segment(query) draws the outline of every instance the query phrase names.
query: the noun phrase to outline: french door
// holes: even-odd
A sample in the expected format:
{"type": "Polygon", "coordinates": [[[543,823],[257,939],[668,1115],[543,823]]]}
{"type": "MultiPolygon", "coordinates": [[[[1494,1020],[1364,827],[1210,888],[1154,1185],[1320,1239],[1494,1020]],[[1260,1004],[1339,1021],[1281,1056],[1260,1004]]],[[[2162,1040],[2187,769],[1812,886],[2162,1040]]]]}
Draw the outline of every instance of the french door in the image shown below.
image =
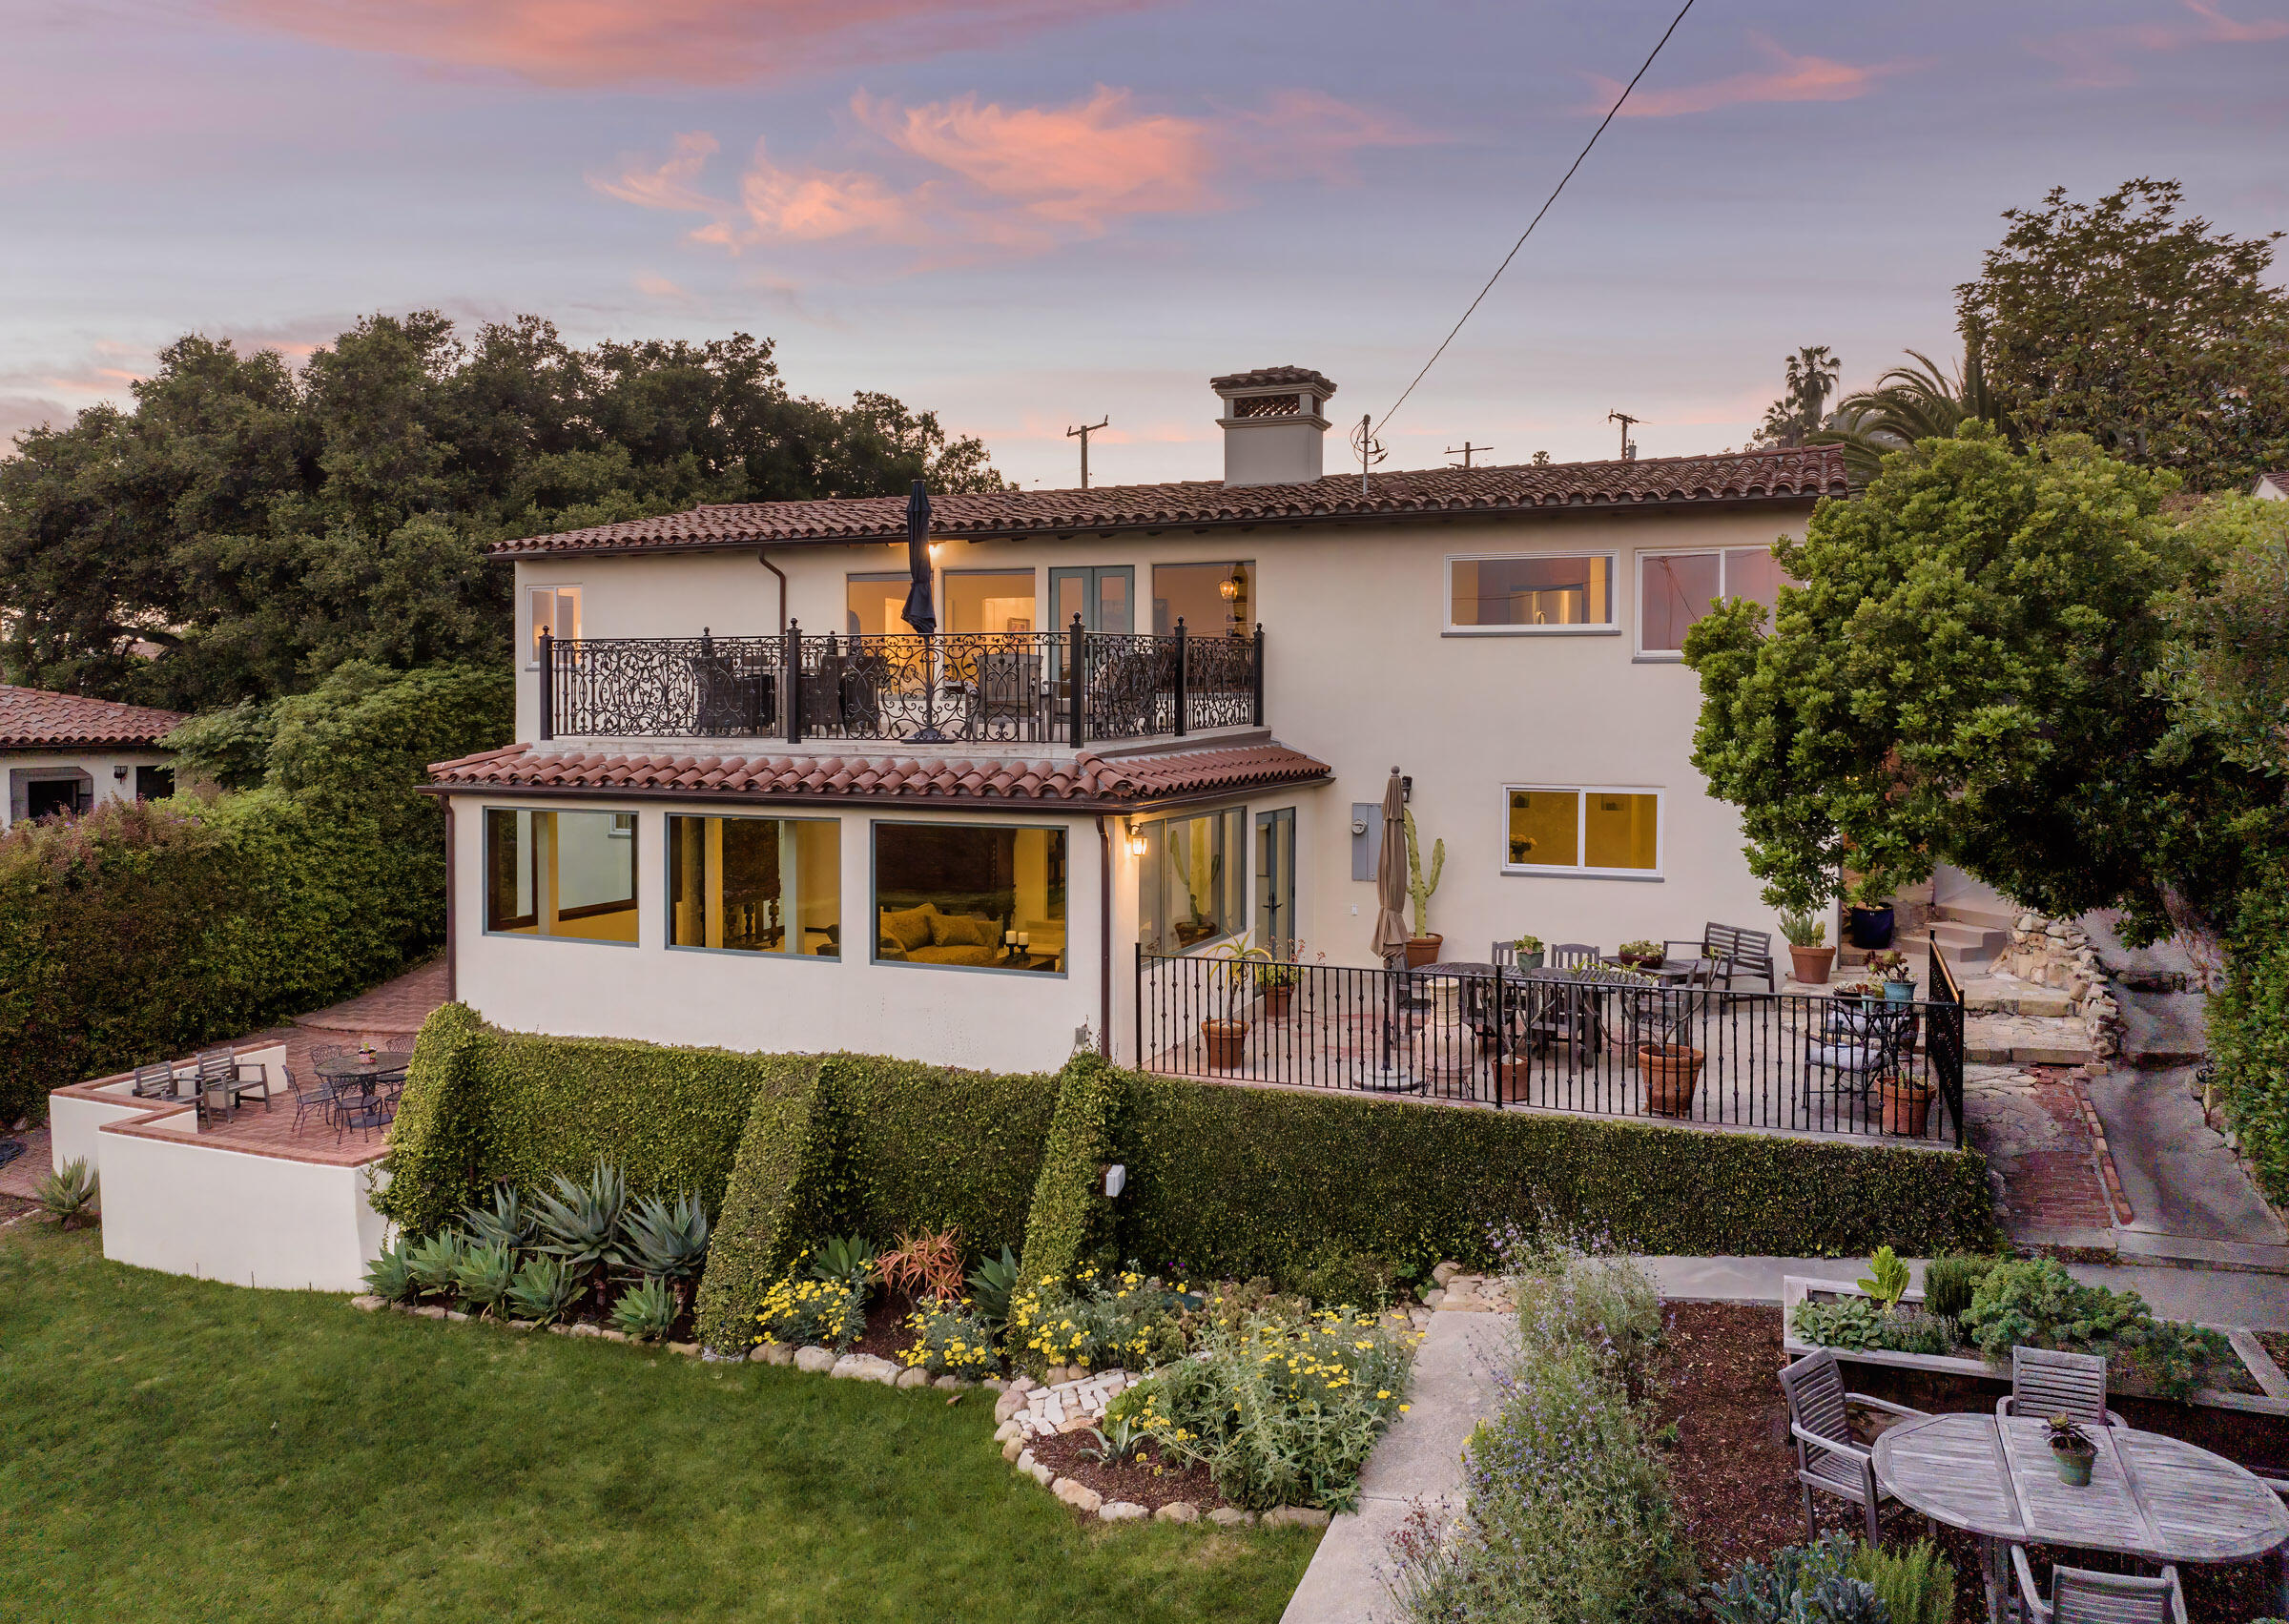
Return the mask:
{"type": "Polygon", "coordinates": [[[1295,810],[1289,808],[1258,812],[1255,816],[1255,902],[1254,943],[1283,960],[1294,958],[1296,948],[1294,915],[1295,883],[1295,810]]]}

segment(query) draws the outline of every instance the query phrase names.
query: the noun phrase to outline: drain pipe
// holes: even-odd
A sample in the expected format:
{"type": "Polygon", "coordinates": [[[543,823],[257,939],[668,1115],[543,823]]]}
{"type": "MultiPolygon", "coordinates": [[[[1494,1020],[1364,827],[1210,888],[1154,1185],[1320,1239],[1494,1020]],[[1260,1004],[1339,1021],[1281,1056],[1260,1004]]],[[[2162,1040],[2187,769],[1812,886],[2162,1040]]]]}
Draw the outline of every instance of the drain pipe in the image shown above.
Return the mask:
{"type": "Polygon", "coordinates": [[[1112,846],[1104,814],[1101,812],[1095,817],[1101,847],[1101,1009],[1099,1051],[1103,1058],[1111,1059],[1110,1009],[1112,995],[1112,926],[1111,915],[1112,884],[1111,880],[1112,846]]]}
{"type": "Polygon", "coordinates": [[[785,635],[787,628],[788,604],[788,582],[782,571],[771,560],[767,551],[758,549],[758,562],[776,577],[778,585],[778,630],[781,637],[785,635]]]}

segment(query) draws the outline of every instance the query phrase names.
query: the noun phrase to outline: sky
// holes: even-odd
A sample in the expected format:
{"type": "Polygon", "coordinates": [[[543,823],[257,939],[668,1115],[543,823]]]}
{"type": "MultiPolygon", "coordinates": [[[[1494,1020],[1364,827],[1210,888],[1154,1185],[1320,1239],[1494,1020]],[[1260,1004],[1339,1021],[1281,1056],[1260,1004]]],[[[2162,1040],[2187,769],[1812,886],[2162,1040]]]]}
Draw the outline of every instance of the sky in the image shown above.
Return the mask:
{"type": "Polygon", "coordinates": [[[1435,466],[1468,440],[1500,462],[1613,456],[1622,410],[1645,457],[1745,444],[1799,344],[1829,344],[1852,389],[1916,349],[1953,358],[1953,292],[2004,230],[1998,216],[2061,186],[2087,200],[2137,175],[2180,179],[2191,210],[2238,236],[2289,227],[2289,0],[1919,0],[1915,5],[1700,0],[1501,281],[1395,417],[1383,421],[1670,23],[1680,0],[0,0],[0,437],[128,393],[163,345],[193,330],[302,358],[363,314],[438,308],[467,327],[526,312],[551,319],[567,339],[770,337],[791,388],[830,401],[883,390],[987,442],[1003,473],[1028,486],[1077,483],[1072,425],[1110,418],[1090,450],[1097,483],[1219,477],[1212,374],[1293,362],[1332,378],[1330,470],[1362,412],[1377,417],[1390,468],[1435,466]]]}

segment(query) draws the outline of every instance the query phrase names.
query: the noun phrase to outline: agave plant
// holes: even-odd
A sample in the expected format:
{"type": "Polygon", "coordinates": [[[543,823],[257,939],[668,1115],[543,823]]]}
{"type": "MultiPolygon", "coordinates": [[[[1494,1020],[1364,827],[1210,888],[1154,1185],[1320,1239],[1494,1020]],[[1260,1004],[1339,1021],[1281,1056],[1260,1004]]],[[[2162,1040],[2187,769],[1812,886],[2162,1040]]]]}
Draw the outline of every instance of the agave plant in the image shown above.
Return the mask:
{"type": "Polygon", "coordinates": [[[455,1271],[455,1285],[465,1307],[478,1312],[497,1312],[512,1288],[517,1270],[514,1251],[505,1244],[482,1244],[467,1248],[455,1271]]]}
{"type": "Polygon", "coordinates": [[[827,1239],[817,1249],[813,1262],[812,1274],[815,1279],[844,1283],[863,1292],[874,1283],[876,1254],[871,1243],[858,1236],[827,1239]]]}
{"type": "Polygon", "coordinates": [[[539,1249],[561,1260],[580,1281],[594,1283],[599,1307],[603,1306],[605,1284],[609,1271],[627,1265],[621,1233],[626,1205],[625,1182],[619,1168],[599,1161],[585,1185],[559,1174],[552,1179],[553,1190],[541,1194],[535,1214],[542,1240],[539,1249]]]}
{"type": "Polygon", "coordinates": [[[467,1250],[467,1242],[459,1230],[443,1229],[408,1248],[405,1255],[408,1272],[421,1294],[444,1294],[457,1290],[459,1270],[467,1250]]]}
{"type": "Polygon", "coordinates": [[[557,1258],[541,1257],[529,1261],[516,1270],[506,1297],[508,1311],[517,1318],[549,1324],[563,1317],[582,1294],[584,1280],[557,1258]]]}
{"type": "Polygon", "coordinates": [[[99,1191],[99,1180],[85,1158],[73,1158],[61,1170],[43,1177],[35,1187],[35,1199],[41,1209],[67,1229],[91,1219],[99,1191]]]}
{"type": "Polygon", "coordinates": [[[686,1300],[691,1284],[705,1264],[711,1228],[707,1213],[694,1195],[680,1194],[671,1204],[658,1198],[640,1199],[627,1220],[627,1251],[631,1266],[642,1275],[667,1283],[679,1304],[686,1300]]]}
{"type": "Polygon", "coordinates": [[[363,1279],[371,1294],[387,1302],[402,1302],[415,1295],[417,1287],[402,1244],[394,1244],[383,1248],[364,1271],[363,1279]]]}
{"type": "Polygon", "coordinates": [[[971,1306],[989,1324],[998,1326],[1006,1322],[1010,1298],[1019,1281],[1019,1260],[1005,1244],[999,1258],[983,1258],[968,1279],[971,1306]]]}
{"type": "Polygon", "coordinates": [[[678,1301],[662,1279],[647,1278],[625,1290],[613,1305],[611,1316],[615,1326],[633,1340],[664,1340],[669,1334],[680,1311],[678,1301]]]}
{"type": "Polygon", "coordinates": [[[497,1183],[486,1204],[468,1208],[462,1213],[462,1224],[478,1243],[515,1250],[531,1244],[535,1232],[535,1220],[515,1187],[505,1182],[497,1183]]]}

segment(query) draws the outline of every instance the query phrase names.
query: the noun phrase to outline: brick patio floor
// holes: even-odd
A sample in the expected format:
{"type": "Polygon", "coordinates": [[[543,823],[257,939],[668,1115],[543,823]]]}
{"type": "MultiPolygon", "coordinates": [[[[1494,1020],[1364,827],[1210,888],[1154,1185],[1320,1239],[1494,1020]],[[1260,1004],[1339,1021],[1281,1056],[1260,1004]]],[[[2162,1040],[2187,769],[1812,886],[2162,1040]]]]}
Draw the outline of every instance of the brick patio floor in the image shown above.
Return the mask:
{"type": "Polygon", "coordinates": [[[2107,1191],[2100,1175],[2094,1140],[2068,1072],[2059,1066],[1968,1066],[1966,1085],[1967,1146],[1985,1152],[2001,1187],[2001,1220],[2012,1238],[2039,1243],[2071,1234],[2091,1244],[2109,1231],[2112,1218],[2107,1191]]]}

